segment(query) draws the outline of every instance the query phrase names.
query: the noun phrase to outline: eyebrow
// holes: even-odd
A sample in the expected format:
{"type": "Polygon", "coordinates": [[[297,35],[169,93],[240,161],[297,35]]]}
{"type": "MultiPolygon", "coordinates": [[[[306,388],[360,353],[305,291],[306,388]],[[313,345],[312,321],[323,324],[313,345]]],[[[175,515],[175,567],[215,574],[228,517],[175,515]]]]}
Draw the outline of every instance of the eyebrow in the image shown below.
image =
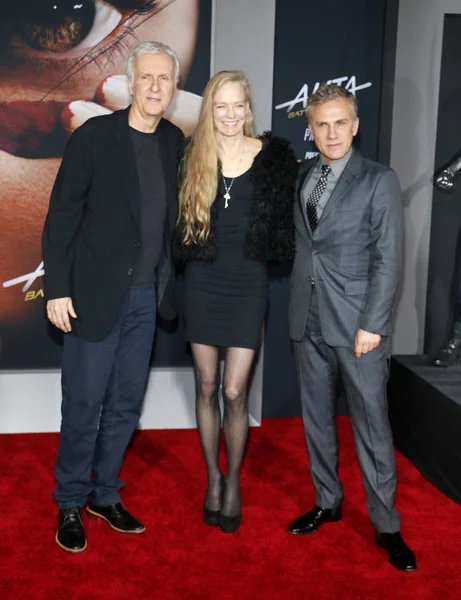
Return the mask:
{"type": "Polygon", "coordinates": [[[347,117],[343,117],[343,118],[336,119],[332,121],[327,121],[325,120],[321,121],[317,121],[316,124],[322,124],[337,123],[341,121],[348,121],[351,119],[347,117]]]}

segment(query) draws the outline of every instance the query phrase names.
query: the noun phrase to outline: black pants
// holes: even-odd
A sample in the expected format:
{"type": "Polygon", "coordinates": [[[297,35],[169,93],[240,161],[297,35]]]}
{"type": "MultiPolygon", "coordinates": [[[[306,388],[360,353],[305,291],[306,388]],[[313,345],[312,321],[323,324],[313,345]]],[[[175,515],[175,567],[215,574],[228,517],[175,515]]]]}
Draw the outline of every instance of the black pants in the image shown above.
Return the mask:
{"type": "Polygon", "coordinates": [[[460,267],[455,275],[455,282],[454,280],[455,288],[455,294],[454,315],[454,321],[461,322],[461,269],[460,267]]]}
{"type": "Polygon", "coordinates": [[[62,418],[59,449],[55,469],[57,484],[53,496],[60,508],[84,506],[89,496],[92,503],[103,506],[114,504],[120,501],[118,490],[124,484],[119,480],[118,475],[126,448],[139,420],[145,390],[156,323],[156,304],[155,285],[129,291],[119,318],[108,335],[100,342],[88,342],[71,333],[65,336],[62,371],[62,418]]]}

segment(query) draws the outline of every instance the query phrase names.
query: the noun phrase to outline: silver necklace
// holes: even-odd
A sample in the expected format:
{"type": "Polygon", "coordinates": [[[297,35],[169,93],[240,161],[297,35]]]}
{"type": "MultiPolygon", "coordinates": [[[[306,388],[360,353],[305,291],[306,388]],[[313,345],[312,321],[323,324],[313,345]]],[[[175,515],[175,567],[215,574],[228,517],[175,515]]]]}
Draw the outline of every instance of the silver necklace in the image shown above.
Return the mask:
{"type": "MultiPolygon", "coordinates": [[[[224,176],[222,172],[222,167],[221,170],[221,174],[223,182],[226,192],[223,197],[225,201],[224,208],[228,209],[229,201],[231,198],[230,192],[234,183],[235,179],[235,176],[232,180],[229,186],[227,186],[227,183],[224,176]]],[[[240,156],[236,170],[238,171],[240,167],[242,156],[241,154],[240,156]]]]}
{"type": "Polygon", "coordinates": [[[228,188],[224,175],[221,172],[222,178],[226,192],[223,197],[224,197],[225,201],[224,208],[228,209],[228,203],[231,198],[230,191],[233,185],[235,178],[232,178],[232,180],[228,188]]]}

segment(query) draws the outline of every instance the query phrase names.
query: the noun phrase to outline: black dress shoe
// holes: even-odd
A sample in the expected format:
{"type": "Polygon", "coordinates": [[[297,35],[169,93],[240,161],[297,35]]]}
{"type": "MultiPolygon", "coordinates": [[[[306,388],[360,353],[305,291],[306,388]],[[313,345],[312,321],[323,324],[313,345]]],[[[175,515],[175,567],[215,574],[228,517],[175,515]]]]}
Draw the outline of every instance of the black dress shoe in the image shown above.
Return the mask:
{"type": "Polygon", "coordinates": [[[416,562],[415,555],[407,545],[399,533],[377,533],[376,542],[378,546],[387,550],[390,564],[397,569],[405,571],[412,571],[416,570],[416,562]]]}
{"type": "Polygon", "coordinates": [[[432,363],[436,366],[447,368],[453,366],[461,361],[461,323],[456,321],[453,324],[453,330],[447,345],[440,349],[432,363]]]}
{"type": "Polygon", "coordinates": [[[73,507],[66,509],[60,509],[58,519],[58,529],[55,540],[58,546],[65,551],[72,553],[79,553],[84,551],[87,546],[87,542],[83,526],[81,511],[83,510],[79,507],[73,507]]]}
{"type": "Polygon", "coordinates": [[[342,519],[342,506],[332,509],[325,509],[318,506],[315,506],[312,510],[298,518],[288,526],[288,532],[295,535],[304,535],[313,533],[317,531],[319,527],[325,523],[329,523],[336,522],[342,519]]]}
{"type": "Polygon", "coordinates": [[[143,524],[126,510],[122,503],[106,506],[98,506],[90,503],[87,509],[88,514],[95,518],[103,520],[109,524],[113,530],[123,533],[131,533],[136,534],[143,533],[146,529],[143,524]]]}

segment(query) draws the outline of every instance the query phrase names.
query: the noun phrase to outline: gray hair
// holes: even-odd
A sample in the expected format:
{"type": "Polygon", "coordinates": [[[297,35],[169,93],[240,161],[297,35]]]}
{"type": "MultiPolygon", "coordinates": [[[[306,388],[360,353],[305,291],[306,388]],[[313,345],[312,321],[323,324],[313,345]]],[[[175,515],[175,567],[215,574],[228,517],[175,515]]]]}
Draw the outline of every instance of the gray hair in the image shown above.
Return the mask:
{"type": "Polygon", "coordinates": [[[180,61],[175,51],[165,44],[158,42],[151,42],[147,41],[140,44],[132,50],[127,60],[126,69],[126,74],[130,82],[133,83],[134,77],[134,70],[133,68],[135,59],[139,56],[161,54],[166,54],[173,58],[175,66],[175,83],[178,84],[180,73],[180,61]]]}
{"type": "Polygon", "coordinates": [[[353,113],[354,118],[357,118],[358,114],[358,107],[356,97],[350,92],[343,87],[336,84],[322,84],[313,95],[309,97],[307,104],[307,117],[309,122],[311,113],[312,107],[321,105],[332,100],[345,99],[347,100],[353,113]]]}

